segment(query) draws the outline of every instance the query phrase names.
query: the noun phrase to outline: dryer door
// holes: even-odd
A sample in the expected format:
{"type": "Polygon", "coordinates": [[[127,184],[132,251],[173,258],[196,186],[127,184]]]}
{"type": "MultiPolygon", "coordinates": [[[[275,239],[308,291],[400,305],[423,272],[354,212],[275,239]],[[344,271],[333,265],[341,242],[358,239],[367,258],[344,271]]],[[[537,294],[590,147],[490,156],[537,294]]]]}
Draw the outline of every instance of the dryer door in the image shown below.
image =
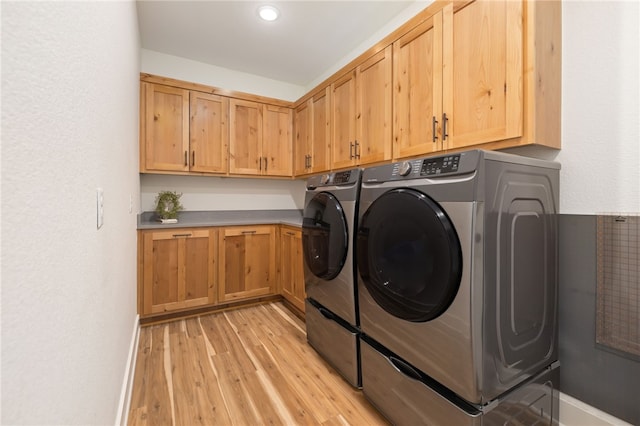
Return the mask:
{"type": "Polygon", "coordinates": [[[340,202],[331,194],[327,192],[320,192],[312,198],[305,208],[303,214],[303,225],[302,230],[303,252],[306,265],[313,275],[324,280],[332,280],[339,274],[344,265],[347,254],[348,244],[348,233],[346,217],[340,202]]]}
{"type": "Polygon", "coordinates": [[[404,188],[389,190],[374,201],[363,216],[357,238],[357,263],[362,280],[373,298],[385,311],[401,319],[416,322],[429,321],[439,316],[449,307],[459,288],[462,269],[462,257],[460,243],[454,227],[443,209],[431,198],[416,190],[404,188]]]}

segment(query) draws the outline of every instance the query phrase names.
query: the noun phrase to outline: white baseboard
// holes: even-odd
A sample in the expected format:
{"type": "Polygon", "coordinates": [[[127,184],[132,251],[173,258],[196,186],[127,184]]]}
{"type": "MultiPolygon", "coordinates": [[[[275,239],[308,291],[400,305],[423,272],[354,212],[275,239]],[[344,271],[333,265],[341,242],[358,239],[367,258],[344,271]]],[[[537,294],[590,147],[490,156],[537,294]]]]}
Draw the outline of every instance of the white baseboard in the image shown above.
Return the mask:
{"type": "Polygon", "coordinates": [[[136,362],[140,328],[139,319],[139,315],[136,315],[134,323],[132,337],[130,345],[126,368],[124,376],[118,408],[118,413],[116,417],[116,426],[126,426],[128,421],[128,416],[130,408],[133,383],[134,382],[135,366],[136,362]]]}
{"type": "Polygon", "coordinates": [[[628,423],[602,411],[586,404],[566,394],[560,393],[559,398],[559,421],[561,426],[633,426],[628,423]]]}

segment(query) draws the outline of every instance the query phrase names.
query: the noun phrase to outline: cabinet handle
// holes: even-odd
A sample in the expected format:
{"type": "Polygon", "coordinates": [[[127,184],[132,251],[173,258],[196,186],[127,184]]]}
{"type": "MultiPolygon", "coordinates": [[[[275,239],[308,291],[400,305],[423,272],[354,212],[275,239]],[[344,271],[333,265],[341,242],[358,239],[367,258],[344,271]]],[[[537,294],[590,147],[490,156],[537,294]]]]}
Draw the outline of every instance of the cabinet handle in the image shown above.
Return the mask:
{"type": "Polygon", "coordinates": [[[192,151],[192,158],[191,165],[192,167],[195,166],[195,151],[196,150],[192,151]]]}
{"type": "Polygon", "coordinates": [[[265,163],[265,172],[269,171],[268,170],[268,158],[266,157],[264,157],[265,163]]]}
{"type": "Polygon", "coordinates": [[[187,167],[188,165],[188,151],[184,151],[184,166],[187,167]]]}
{"type": "Polygon", "coordinates": [[[433,116],[432,119],[432,142],[435,143],[436,143],[438,138],[437,135],[437,127],[438,121],[437,121],[435,116],[433,116]]]}
{"type": "Polygon", "coordinates": [[[187,233],[185,234],[172,234],[173,238],[186,237],[191,237],[192,235],[191,233],[187,233]]]}
{"type": "Polygon", "coordinates": [[[242,234],[254,234],[258,231],[254,230],[249,230],[251,231],[242,231],[242,234]]]}
{"type": "Polygon", "coordinates": [[[308,155],[308,168],[311,168],[312,166],[312,156],[310,155],[308,155]]]}
{"type": "Polygon", "coordinates": [[[260,157],[259,160],[259,169],[261,172],[262,168],[262,161],[263,157],[260,157]]]}
{"type": "Polygon", "coordinates": [[[294,236],[295,235],[294,232],[288,231],[286,231],[286,235],[294,236]]]}
{"type": "Polygon", "coordinates": [[[445,141],[448,136],[447,130],[448,120],[446,113],[443,113],[443,141],[445,141]]]}
{"type": "Polygon", "coordinates": [[[354,145],[351,141],[350,144],[350,159],[353,159],[354,158],[353,151],[354,145]]]}
{"type": "Polygon", "coordinates": [[[355,157],[356,159],[360,159],[360,145],[358,141],[356,139],[355,144],[355,157]]]}

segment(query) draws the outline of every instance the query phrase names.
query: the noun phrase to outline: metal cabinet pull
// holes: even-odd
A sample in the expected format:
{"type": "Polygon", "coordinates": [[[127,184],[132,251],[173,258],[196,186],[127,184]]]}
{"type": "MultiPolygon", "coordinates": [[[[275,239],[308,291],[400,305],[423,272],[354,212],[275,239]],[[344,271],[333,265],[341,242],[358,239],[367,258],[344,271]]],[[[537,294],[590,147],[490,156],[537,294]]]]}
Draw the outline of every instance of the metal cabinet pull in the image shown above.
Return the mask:
{"type": "Polygon", "coordinates": [[[262,168],[262,161],[263,157],[260,157],[259,160],[259,169],[261,172],[262,168]]]}
{"type": "Polygon", "coordinates": [[[184,153],[184,166],[187,167],[188,165],[188,151],[185,150],[184,153]]]}
{"type": "Polygon", "coordinates": [[[355,157],[356,159],[360,159],[360,145],[358,141],[356,139],[355,144],[355,157]]]}
{"type": "Polygon", "coordinates": [[[437,127],[438,121],[437,121],[435,116],[433,116],[432,119],[432,139],[433,143],[436,143],[438,138],[437,135],[437,127]]]}
{"type": "Polygon", "coordinates": [[[415,380],[421,380],[421,374],[411,366],[402,360],[393,356],[387,358],[395,369],[406,376],[415,380]]]}
{"type": "Polygon", "coordinates": [[[254,230],[251,230],[247,231],[242,231],[242,234],[254,234],[258,231],[254,230]]]}
{"type": "Polygon", "coordinates": [[[264,157],[265,163],[265,172],[268,172],[268,157],[264,157]]]}
{"type": "Polygon", "coordinates": [[[447,130],[448,122],[448,118],[446,114],[447,113],[443,113],[443,141],[445,141],[448,136],[447,130]]]}
{"type": "Polygon", "coordinates": [[[192,151],[192,160],[191,165],[192,167],[195,166],[195,151],[196,150],[192,151]]]}
{"type": "Polygon", "coordinates": [[[308,167],[306,168],[312,168],[312,156],[310,155],[308,155],[308,167]]]}
{"type": "Polygon", "coordinates": [[[186,237],[190,237],[193,235],[190,233],[186,233],[184,234],[172,234],[173,238],[186,237]]]}
{"type": "Polygon", "coordinates": [[[354,158],[353,151],[354,145],[351,141],[350,144],[350,159],[353,159],[354,158]]]}

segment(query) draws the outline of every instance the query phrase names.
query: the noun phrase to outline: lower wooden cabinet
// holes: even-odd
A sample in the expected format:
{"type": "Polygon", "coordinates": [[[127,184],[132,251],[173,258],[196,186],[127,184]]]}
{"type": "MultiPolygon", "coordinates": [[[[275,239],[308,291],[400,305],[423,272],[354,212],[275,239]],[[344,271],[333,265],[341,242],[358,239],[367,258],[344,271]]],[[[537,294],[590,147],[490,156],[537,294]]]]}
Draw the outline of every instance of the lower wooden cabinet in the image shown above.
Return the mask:
{"type": "Polygon", "coordinates": [[[140,312],[141,316],[163,313],[208,305],[215,303],[216,257],[217,228],[195,228],[193,229],[178,229],[145,231],[141,233],[141,273],[140,312]]]}
{"type": "Polygon", "coordinates": [[[304,313],[304,280],[302,266],[301,229],[283,225],[260,225],[201,228],[181,228],[142,230],[138,231],[138,299],[139,313],[142,318],[151,318],[156,316],[245,300],[281,294],[296,308],[304,313]]]}
{"type": "Polygon", "coordinates": [[[276,279],[276,226],[268,225],[264,226],[249,226],[225,227],[220,229],[219,250],[219,273],[218,302],[226,302],[274,294],[277,290],[276,279]]]}
{"type": "Polygon", "coordinates": [[[303,268],[302,237],[301,229],[288,226],[282,226],[280,233],[280,280],[282,296],[290,303],[301,312],[304,312],[305,301],[304,273],[303,268]]]}

